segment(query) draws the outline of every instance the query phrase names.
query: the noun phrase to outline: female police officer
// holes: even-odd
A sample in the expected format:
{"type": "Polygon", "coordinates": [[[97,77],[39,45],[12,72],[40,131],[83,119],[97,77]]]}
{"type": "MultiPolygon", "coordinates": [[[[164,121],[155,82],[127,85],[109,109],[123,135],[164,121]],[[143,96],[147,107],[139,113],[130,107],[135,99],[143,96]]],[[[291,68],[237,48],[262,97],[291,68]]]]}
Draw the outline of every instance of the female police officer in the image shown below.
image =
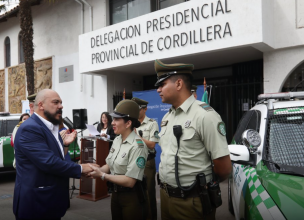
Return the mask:
{"type": "Polygon", "coordinates": [[[131,100],[124,100],[119,102],[113,113],[110,114],[113,118],[112,124],[115,134],[119,135],[114,139],[112,147],[106,160],[106,165],[100,168],[90,166],[95,170],[87,175],[109,181],[113,183],[113,190],[111,201],[111,207],[112,219],[146,219],[147,209],[145,200],[146,192],[141,181],[143,178],[144,170],[148,153],[147,146],[133,130],[135,128],[141,126],[138,120],[139,114],[139,107],[137,103],[131,100]]]}

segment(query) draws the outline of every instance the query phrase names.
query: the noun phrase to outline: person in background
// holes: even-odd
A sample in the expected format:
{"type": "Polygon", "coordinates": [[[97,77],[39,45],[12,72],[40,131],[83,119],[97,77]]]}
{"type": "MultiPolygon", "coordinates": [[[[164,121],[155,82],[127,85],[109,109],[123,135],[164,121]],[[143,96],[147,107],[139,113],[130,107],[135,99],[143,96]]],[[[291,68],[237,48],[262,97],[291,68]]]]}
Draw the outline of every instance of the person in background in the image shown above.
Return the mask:
{"type": "Polygon", "coordinates": [[[32,115],[34,112],[34,105],[36,94],[37,93],[33,94],[27,97],[28,101],[29,99],[29,103],[30,113],[28,114],[32,115]]]}
{"type": "MultiPolygon", "coordinates": [[[[15,127],[12,133],[11,138],[11,146],[14,147],[14,141],[16,133],[21,124],[31,116],[27,113],[25,113],[21,115],[19,121],[19,122],[15,127]]],[[[16,170],[16,161],[14,157],[13,166],[16,170]]]]}
{"type": "Polygon", "coordinates": [[[156,193],[155,184],[156,186],[155,179],[156,170],[155,159],[156,155],[155,146],[159,141],[159,135],[158,137],[159,129],[158,125],[155,120],[150,118],[146,116],[148,102],[144,100],[135,97],[131,99],[136,102],[139,106],[140,110],[139,115],[139,120],[141,124],[136,130],[137,134],[141,136],[143,141],[144,141],[148,148],[149,153],[148,155],[147,162],[144,173],[146,177],[147,181],[147,189],[149,197],[149,206],[151,214],[153,220],[157,219],[157,212],[156,193]]]}
{"type": "MultiPolygon", "coordinates": [[[[101,114],[100,121],[100,122],[97,127],[97,131],[100,132],[100,136],[112,141],[115,139],[116,135],[114,132],[114,131],[111,124],[112,122],[112,118],[109,114],[108,112],[104,112],[101,114]]],[[[109,143],[109,148],[111,148],[112,144],[112,142],[109,143]]]]}
{"type": "MultiPolygon", "coordinates": [[[[77,135],[75,139],[69,146],[70,147],[65,147],[64,150],[65,160],[70,160],[71,162],[71,155],[69,154],[69,150],[74,151],[74,148],[70,145],[73,145],[73,147],[75,143],[75,148],[75,149],[79,149],[78,143],[77,140],[77,135]]],[[[63,120],[61,120],[61,123],[59,125],[59,133],[63,141],[68,133],[69,134],[74,131],[74,129],[70,130],[68,130],[68,129],[64,127],[63,120]]]]}
{"type": "Polygon", "coordinates": [[[197,99],[197,95],[196,90],[197,92],[197,86],[193,85],[192,84],[191,92],[195,99],[197,99]]]}
{"type": "Polygon", "coordinates": [[[113,185],[111,200],[111,211],[113,220],[120,220],[124,219],[137,220],[141,220],[146,219],[147,210],[146,191],[142,183],[146,161],[148,154],[147,146],[135,132],[134,129],[140,126],[140,122],[138,121],[139,113],[139,107],[134,101],[126,99],[118,103],[114,111],[111,115],[113,118],[112,124],[114,132],[118,135],[115,139],[109,154],[106,160],[106,164],[100,168],[92,166],[90,167],[94,170],[87,175],[96,178],[100,178],[103,180],[110,181],[113,185]]]}

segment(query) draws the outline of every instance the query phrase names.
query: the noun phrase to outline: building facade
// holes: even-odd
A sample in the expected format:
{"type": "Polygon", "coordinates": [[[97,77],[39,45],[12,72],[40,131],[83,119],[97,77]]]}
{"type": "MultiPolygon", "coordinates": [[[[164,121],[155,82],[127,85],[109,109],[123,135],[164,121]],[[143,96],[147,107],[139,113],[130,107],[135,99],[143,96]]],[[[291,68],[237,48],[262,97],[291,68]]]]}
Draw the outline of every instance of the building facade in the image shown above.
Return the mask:
{"type": "MultiPolygon", "coordinates": [[[[43,1],[32,7],[34,29],[35,61],[52,57],[52,88],[60,94],[63,100],[65,116],[72,117],[72,109],[88,108],[88,119],[91,124],[99,120],[100,112],[113,110],[117,96],[125,90],[127,94],[136,91],[152,89],[156,79],[153,63],[156,58],[166,63],[181,62],[195,64],[194,83],[200,85],[205,77],[211,89],[211,104],[221,115],[227,126],[228,141],[230,141],[242,114],[255,104],[258,93],[286,91],[290,90],[304,78],[304,3],[300,0],[257,0],[190,0],[104,0],[98,1],[66,0],[50,4],[43,1]],[[70,82],[62,80],[65,67],[72,67],[73,78],[70,82]]],[[[9,66],[15,66],[21,63],[19,35],[20,30],[18,12],[15,17],[0,17],[0,51],[0,67],[5,73],[5,109],[9,108],[9,66]],[[9,54],[6,49],[9,45],[10,49],[9,54]],[[10,53],[10,64],[8,58],[10,53]]],[[[303,89],[300,85],[298,89],[303,89]]]]}

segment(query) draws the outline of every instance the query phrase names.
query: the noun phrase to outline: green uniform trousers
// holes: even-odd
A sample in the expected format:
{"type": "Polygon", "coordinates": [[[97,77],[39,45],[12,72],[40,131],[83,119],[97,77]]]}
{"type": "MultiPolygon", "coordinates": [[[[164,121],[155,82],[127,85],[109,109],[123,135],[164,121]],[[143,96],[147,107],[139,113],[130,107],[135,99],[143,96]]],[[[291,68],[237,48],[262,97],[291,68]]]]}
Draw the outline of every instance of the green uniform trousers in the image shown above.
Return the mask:
{"type": "Polygon", "coordinates": [[[111,209],[112,219],[115,220],[143,220],[147,219],[147,215],[148,209],[146,203],[140,202],[137,191],[133,191],[131,192],[114,192],[112,193],[111,202],[111,209]]]}
{"type": "Polygon", "coordinates": [[[146,177],[147,185],[148,198],[149,202],[148,201],[151,217],[154,220],[158,219],[157,218],[157,209],[156,196],[156,192],[155,185],[156,185],[155,181],[156,169],[155,162],[155,158],[152,159],[146,162],[146,164],[144,173],[146,177]]]}
{"type": "Polygon", "coordinates": [[[203,216],[203,214],[202,205],[199,197],[189,197],[185,199],[180,198],[170,197],[168,195],[164,189],[160,189],[161,207],[161,219],[164,220],[215,220],[215,208],[212,213],[207,216],[203,216]]]}

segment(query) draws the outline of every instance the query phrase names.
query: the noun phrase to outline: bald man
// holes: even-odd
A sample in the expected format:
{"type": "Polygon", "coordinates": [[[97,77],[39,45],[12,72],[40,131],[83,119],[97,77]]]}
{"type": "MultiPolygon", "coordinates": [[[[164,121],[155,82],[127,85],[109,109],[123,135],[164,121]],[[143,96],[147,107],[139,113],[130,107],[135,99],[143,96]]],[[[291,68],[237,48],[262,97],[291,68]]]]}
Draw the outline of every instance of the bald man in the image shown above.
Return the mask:
{"type": "Polygon", "coordinates": [[[62,101],[58,93],[52,90],[47,89],[41,91],[37,94],[34,106],[34,114],[26,121],[21,125],[17,132],[15,140],[15,149],[16,167],[17,173],[16,177],[14,194],[13,209],[16,219],[60,219],[66,212],[69,202],[69,178],[80,178],[81,173],[86,173],[92,170],[87,164],[78,165],[64,159],[64,150],[76,137],[76,131],[70,134],[65,134],[64,141],[59,134],[59,124],[62,118],[62,101]]]}

